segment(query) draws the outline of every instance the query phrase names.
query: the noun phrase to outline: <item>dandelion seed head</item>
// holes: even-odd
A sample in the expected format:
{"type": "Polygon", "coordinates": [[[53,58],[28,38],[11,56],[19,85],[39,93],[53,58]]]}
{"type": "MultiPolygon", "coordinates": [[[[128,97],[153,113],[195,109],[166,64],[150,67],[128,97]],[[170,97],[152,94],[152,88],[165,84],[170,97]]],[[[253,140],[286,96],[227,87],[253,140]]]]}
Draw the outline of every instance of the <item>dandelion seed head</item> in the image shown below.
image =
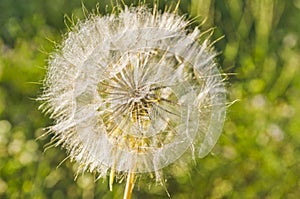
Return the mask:
{"type": "Polygon", "coordinates": [[[156,172],[174,162],[190,149],[192,155],[203,157],[208,154],[219,138],[225,117],[225,90],[223,82],[214,59],[216,55],[209,45],[207,39],[202,43],[197,42],[201,34],[198,28],[192,30],[188,29],[189,21],[175,13],[152,11],[142,6],[135,8],[124,7],[117,15],[113,14],[106,16],[91,16],[83,22],[79,22],[67,35],[60,48],[50,56],[48,70],[44,83],[44,92],[40,99],[44,101],[41,107],[47,112],[54,121],[54,125],[48,128],[57,144],[67,149],[71,159],[79,163],[83,171],[97,172],[102,176],[106,176],[111,168],[119,172],[132,172],[137,173],[156,172]]]}

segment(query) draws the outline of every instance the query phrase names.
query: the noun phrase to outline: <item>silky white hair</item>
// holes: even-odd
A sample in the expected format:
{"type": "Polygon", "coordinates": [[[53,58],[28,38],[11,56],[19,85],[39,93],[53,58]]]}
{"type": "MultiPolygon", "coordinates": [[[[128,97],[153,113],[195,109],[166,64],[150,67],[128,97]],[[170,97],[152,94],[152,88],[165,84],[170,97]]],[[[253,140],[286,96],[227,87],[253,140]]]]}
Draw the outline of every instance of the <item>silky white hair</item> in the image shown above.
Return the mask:
{"type": "Polygon", "coordinates": [[[118,14],[112,14],[105,16],[92,15],[72,28],[59,48],[50,56],[44,86],[43,93],[39,99],[43,101],[41,107],[54,121],[54,125],[49,127],[47,133],[53,134],[52,141],[55,146],[60,145],[68,150],[70,159],[79,163],[82,171],[97,172],[101,177],[105,177],[111,169],[121,173],[136,173],[155,172],[157,179],[161,178],[159,172],[163,168],[179,159],[186,151],[190,151],[193,157],[204,157],[209,153],[219,138],[224,123],[225,113],[226,90],[215,60],[216,53],[212,50],[208,40],[202,38],[203,43],[198,43],[202,33],[197,29],[189,29],[189,20],[173,12],[160,12],[155,9],[152,11],[143,6],[122,9],[118,14]]]}

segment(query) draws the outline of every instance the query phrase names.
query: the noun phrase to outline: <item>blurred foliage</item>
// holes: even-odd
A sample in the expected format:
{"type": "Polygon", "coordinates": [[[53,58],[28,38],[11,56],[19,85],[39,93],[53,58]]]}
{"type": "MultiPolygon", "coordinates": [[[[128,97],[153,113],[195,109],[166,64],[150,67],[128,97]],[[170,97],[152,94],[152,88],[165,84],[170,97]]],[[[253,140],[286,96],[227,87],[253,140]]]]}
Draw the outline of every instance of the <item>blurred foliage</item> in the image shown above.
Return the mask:
{"type": "MultiPolygon", "coordinates": [[[[214,45],[220,53],[218,60],[224,72],[228,74],[228,96],[229,106],[227,118],[222,136],[211,154],[204,159],[200,159],[191,167],[183,167],[170,166],[164,170],[168,172],[166,186],[173,199],[224,198],[291,198],[300,198],[300,102],[300,41],[300,0],[231,0],[223,1],[201,0],[182,0],[180,6],[181,13],[188,13],[189,18],[195,17],[199,24],[206,18],[203,28],[215,27],[213,38],[225,37],[214,45]],[[235,99],[239,101],[230,105],[235,99]]],[[[38,111],[39,104],[34,100],[40,92],[41,82],[45,73],[45,68],[48,52],[53,51],[53,41],[59,42],[66,29],[64,22],[64,15],[83,17],[81,1],[61,0],[30,0],[0,0],[0,161],[0,198],[34,198],[38,199],[49,198],[122,198],[124,184],[116,184],[113,192],[108,191],[107,179],[95,181],[95,177],[91,174],[80,175],[75,182],[76,164],[66,161],[57,167],[66,157],[65,151],[58,148],[51,148],[44,152],[44,145],[50,141],[49,136],[35,140],[43,134],[42,128],[52,123],[38,111]]],[[[135,188],[133,198],[168,198],[164,188],[152,184],[149,190],[146,177],[135,188]]],[[[104,0],[99,3],[99,9],[102,14],[111,9],[111,0],[104,0]]],[[[84,4],[88,10],[96,9],[96,1],[85,0],[84,4]]],[[[160,7],[176,2],[160,0],[160,7]]]]}

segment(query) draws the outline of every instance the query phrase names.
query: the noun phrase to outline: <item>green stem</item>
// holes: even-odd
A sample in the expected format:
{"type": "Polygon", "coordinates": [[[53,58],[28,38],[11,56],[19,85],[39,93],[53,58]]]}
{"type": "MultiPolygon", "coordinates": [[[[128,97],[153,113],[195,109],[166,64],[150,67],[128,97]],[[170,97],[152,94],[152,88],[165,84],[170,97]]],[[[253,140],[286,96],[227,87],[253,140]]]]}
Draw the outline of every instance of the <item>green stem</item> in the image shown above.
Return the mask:
{"type": "Polygon", "coordinates": [[[126,184],[124,195],[123,199],[131,199],[133,187],[134,187],[134,175],[136,174],[132,173],[128,173],[126,184]]]}

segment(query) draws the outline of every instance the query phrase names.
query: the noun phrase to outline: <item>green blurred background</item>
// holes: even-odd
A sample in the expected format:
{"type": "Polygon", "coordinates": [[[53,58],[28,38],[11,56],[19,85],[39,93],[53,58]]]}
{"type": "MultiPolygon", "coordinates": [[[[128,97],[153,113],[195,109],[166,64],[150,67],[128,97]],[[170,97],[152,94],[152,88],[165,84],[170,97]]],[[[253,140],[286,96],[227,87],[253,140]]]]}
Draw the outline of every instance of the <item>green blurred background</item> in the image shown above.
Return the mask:
{"type": "MultiPolygon", "coordinates": [[[[264,198],[268,199],[285,198],[300,198],[300,44],[300,0],[222,0],[181,0],[180,12],[191,18],[197,16],[199,23],[206,18],[206,23],[201,27],[205,30],[210,27],[215,27],[213,38],[225,37],[214,45],[219,53],[218,60],[224,72],[228,74],[227,82],[229,107],[223,134],[211,154],[190,167],[181,167],[171,166],[164,169],[167,181],[166,186],[173,199],[228,198],[264,198]],[[237,98],[238,102],[229,105],[237,98]]],[[[51,148],[44,152],[45,144],[49,142],[50,136],[35,140],[43,134],[42,128],[52,123],[37,110],[39,105],[34,99],[39,95],[48,55],[54,48],[54,41],[60,42],[62,34],[67,31],[64,22],[64,15],[83,17],[81,0],[0,0],[0,198],[31,198],[35,199],[92,198],[122,198],[124,184],[116,184],[113,192],[109,192],[107,180],[99,180],[95,182],[92,174],[80,175],[75,182],[76,164],[65,161],[58,167],[66,156],[65,150],[58,148],[51,148]]],[[[148,183],[149,179],[145,178],[138,182],[134,191],[133,199],[142,198],[168,198],[164,188],[155,185],[152,180],[150,190],[148,183]]],[[[104,0],[99,3],[101,13],[111,9],[111,0],[104,0]]],[[[87,10],[95,9],[97,1],[84,0],[87,10]]],[[[160,0],[160,7],[172,3],[177,2],[160,0]]],[[[129,4],[134,1],[124,1],[129,4]]]]}

